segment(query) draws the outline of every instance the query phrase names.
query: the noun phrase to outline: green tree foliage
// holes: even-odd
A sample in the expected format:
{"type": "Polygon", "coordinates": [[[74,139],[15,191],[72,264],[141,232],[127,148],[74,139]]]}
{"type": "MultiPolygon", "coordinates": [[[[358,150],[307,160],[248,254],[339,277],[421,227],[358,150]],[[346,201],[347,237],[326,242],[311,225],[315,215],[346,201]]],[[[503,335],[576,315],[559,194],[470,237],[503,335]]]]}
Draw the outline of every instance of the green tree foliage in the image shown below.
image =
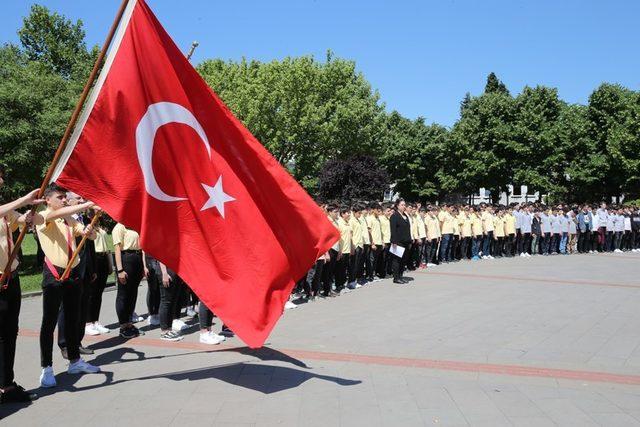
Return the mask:
{"type": "Polygon", "coordinates": [[[374,201],[381,200],[390,183],[388,173],[373,157],[365,155],[359,155],[346,158],[335,158],[328,161],[321,170],[319,175],[318,196],[322,201],[374,201]]]}

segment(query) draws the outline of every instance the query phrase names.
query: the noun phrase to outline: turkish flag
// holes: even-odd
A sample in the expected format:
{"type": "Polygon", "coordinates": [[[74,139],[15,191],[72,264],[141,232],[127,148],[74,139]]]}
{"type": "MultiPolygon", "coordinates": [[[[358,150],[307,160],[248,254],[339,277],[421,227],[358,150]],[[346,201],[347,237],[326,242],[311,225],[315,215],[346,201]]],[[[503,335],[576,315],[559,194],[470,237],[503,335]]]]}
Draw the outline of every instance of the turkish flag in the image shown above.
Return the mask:
{"type": "Polygon", "coordinates": [[[229,110],[193,68],[142,0],[130,0],[100,74],[54,176],[58,184],[101,206],[111,217],[140,233],[142,248],[172,269],[188,283],[202,301],[251,347],[261,346],[277,321],[296,281],[302,277],[311,265],[339,239],[339,234],[316,203],[229,110]]]}

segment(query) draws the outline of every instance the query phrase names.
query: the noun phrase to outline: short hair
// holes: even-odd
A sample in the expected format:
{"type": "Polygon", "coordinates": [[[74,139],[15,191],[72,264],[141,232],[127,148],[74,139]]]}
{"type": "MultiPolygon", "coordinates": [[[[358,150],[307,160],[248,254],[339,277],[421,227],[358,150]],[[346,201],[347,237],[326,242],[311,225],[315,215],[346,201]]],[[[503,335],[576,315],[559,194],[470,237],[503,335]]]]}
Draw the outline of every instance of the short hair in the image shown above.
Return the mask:
{"type": "Polygon", "coordinates": [[[62,187],[55,183],[50,183],[46,188],[43,195],[45,198],[50,196],[54,193],[61,193],[66,195],[67,191],[66,189],[62,187]]]}

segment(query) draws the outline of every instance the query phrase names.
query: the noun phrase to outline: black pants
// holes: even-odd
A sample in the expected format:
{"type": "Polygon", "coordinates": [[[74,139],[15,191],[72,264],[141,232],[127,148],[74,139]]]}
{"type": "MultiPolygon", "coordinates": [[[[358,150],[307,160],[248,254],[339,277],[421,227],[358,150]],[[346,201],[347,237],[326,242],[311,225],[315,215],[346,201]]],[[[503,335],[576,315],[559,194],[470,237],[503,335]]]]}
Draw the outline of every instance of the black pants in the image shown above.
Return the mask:
{"type": "Polygon", "coordinates": [[[342,253],[340,257],[336,262],[335,277],[335,285],[337,290],[341,290],[344,286],[347,281],[348,276],[348,272],[351,258],[350,254],[346,253],[342,253]]]}
{"type": "Polygon", "coordinates": [[[591,243],[591,232],[588,230],[583,231],[585,232],[580,231],[578,237],[578,252],[583,253],[587,252],[592,249],[591,248],[590,241],[591,243]]]}
{"type": "Polygon", "coordinates": [[[514,255],[518,255],[522,253],[523,253],[524,242],[524,238],[523,234],[520,229],[516,229],[516,232],[514,244],[514,255]]]}
{"type": "Polygon", "coordinates": [[[333,249],[329,249],[329,261],[325,265],[323,269],[322,277],[323,287],[323,292],[326,296],[331,290],[331,286],[334,280],[337,261],[338,252],[333,249]]]}
{"type": "MultiPolygon", "coordinates": [[[[363,273],[358,277],[363,278],[361,277],[372,279],[373,277],[373,266],[371,258],[371,244],[365,244],[363,250],[361,263],[364,264],[364,268],[363,273]]],[[[369,232],[366,229],[365,232],[369,232]]]]}
{"type": "Polygon", "coordinates": [[[541,252],[542,254],[546,254],[550,253],[550,247],[551,233],[547,232],[543,232],[541,236],[541,252]]]}
{"type": "Polygon", "coordinates": [[[461,255],[462,259],[469,259],[469,253],[471,241],[471,237],[462,237],[461,243],[460,248],[461,246],[461,255]]]}
{"type": "Polygon", "coordinates": [[[122,267],[127,274],[127,279],[125,285],[118,282],[116,300],[116,311],[119,323],[123,325],[131,322],[131,317],[135,309],[138,293],[138,288],[143,276],[143,265],[140,251],[134,252],[122,251],[122,267]]]}
{"type": "Polygon", "coordinates": [[[168,273],[171,279],[167,288],[162,283],[162,274],[159,268],[156,272],[156,283],[160,284],[159,288],[160,296],[159,310],[160,326],[162,330],[167,330],[171,329],[173,320],[175,319],[178,293],[182,285],[182,281],[180,277],[176,275],[173,271],[168,270],[168,273]]]}
{"type": "Polygon", "coordinates": [[[402,257],[391,254],[390,255],[392,258],[392,267],[393,277],[395,281],[401,278],[405,268],[409,259],[409,248],[412,242],[402,242],[397,245],[406,248],[402,257]]]}
{"type": "MultiPolygon", "coordinates": [[[[531,254],[532,252],[532,236],[530,232],[526,232],[521,234],[521,248],[519,248],[519,252],[517,253],[524,253],[531,254]]],[[[537,254],[537,251],[534,252],[537,254]]]]}
{"type": "Polygon", "coordinates": [[[388,273],[388,267],[389,253],[388,253],[390,245],[388,244],[384,244],[379,248],[380,252],[377,267],[377,273],[379,278],[385,278],[388,273]]]}
{"type": "Polygon", "coordinates": [[[16,349],[16,343],[18,331],[19,316],[21,305],[21,291],[19,277],[15,272],[7,283],[8,287],[4,290],[0,290],[0,389],[11,385],[14,380],[14,365],[16,349]]]}
{"type": "Polygon", "coordinates": [[[162,286],[158,278],[159,271],[157,261],[152,257],[145,254],[145,260],[148,272],[147,280],[148,288],[146,301],[149,315],[155,315],[159,314],[161,295],[160,287],[162,286]]]}
{"type": "Polygon", "coordinates": [[[208,329],[212,326],[213,320],[213,314],[204,303],[200,300],[198,311],[198,317],[200,329],[208,329]]]}
{"type": "Polygon", "coordinates": [[[103,294],[109,274],[109,258],[110,254],[104,253],[96,253],[96,280],[90,285],[89,292],[88,310],[87,321],[92,323],[98,321],[101,308],[103,294]]]}
{"type": "Polygon", "coordinates": [[[514,234],[510,234],[506,236],[505,237],[504,245],[504,249],[505,255],[508,257],[512,257],[514,254],[514,250],[515,236],[514,234]]]}
{"type": "Polygon", "coordinates": [[[375,245],[375,249],[372,245],[370,252],[370,261],[372,266],[372,270],[371,275],[368,279],[373,280],[375,274],[381,277],[380,272],[380,262],[383,250],[381,245],[375,245]]]}
{"type": "MultiPolygon", "coordinates": [[[[308,296],[317,296],[320,290],[320,286],[322,281],[323,270],[325,265],[325,259],[321,259],[316,261],[316,262],[307,273],[306,280],[305,291],[308,296]]],[[[199,304],[202,306],[202,303],[199,304]]]]}
{"type": "Polygon", "coordinates": [[[364,249],[360,247],[357,247],[354,252],[354,254],[350,256],[348,270],[348,281],[353,282],[362,277],[364,272],[364,262],[363,258],[364,254],[364,249]]]}
{"type": "Polygon", "coordinates": [[[385,264],[385,269],[386,275],[391,275],[392,273],[392,261],[393,255],[389,252],[391,247],[391,243],[385,243],[384,260],[385,264]]]}
{"type": "MultiPolygon", "coordinates": [[[[43,271],[42,293],[43,313],[40,335],[41,367],[52,366],[53,335],[58,319],[61,306],[64,312],[64,333],[59,331],[64,338],[69,360],[73,361],[79,358],[79,344],[78,331],[81,291],[79,279],[70,279],[64,282],[58,282],[45,264],[43,271]]],[[[64,269],[58,269],[58,273],[62,275],[64,269]]],[[[76,277],[72,271],[71,277],[76,277]]]]}
{"type": "MultiPolygon", "coordinates": [[[[78,343],[80,346],[85,334],[85,326],[87,321],[88,315],[90,292],[90,278],[83,278],[76,283],[80,293],[79,304],[77,310],[77,337],[78,343]]],[[[60,349],[66,349],[67,345],[66,340],[66,328],[64,302],[63,305],[59,311],[57,324],[58,330],[57,342],[60,349]]]]}

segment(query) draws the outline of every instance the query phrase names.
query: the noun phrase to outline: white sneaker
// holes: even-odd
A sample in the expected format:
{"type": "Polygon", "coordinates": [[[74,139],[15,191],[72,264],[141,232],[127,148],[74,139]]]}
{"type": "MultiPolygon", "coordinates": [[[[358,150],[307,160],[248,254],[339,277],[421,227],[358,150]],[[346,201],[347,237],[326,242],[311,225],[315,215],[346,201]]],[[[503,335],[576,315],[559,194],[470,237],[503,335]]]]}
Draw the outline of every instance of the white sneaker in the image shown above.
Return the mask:
{"type": "Polygon", "coordinates": [[[159,315],[150,315],[147,319],[147,324],[150,326],[156,326],[160,325],[159,315]]]}
{"type": "Polygon", "coordinates": [[[532,255],[528,253],[525,253],[526,257],[530,258],[531,256],[532,258],[532,255]]]}
{"type": "Polygon", "coordinates": [[[53,370],[51,366],[42,369],[42,372],[40,378],[40,383],[41,387],[46,388],[51,388],[56,386],[57,385],[53,370]]]}
{"type": "Polygon", "coordinates": [[[94,325],[95,329],[96,329],[102,334],[110,333],[112,331],[101,324],[99,322],[95,322],[94,325]]]}
{"type": "Polygon", "coordinates": [[[100,334],[100,332],[93,323],[92,323],[85,325],[85,334],[91,336],[101,335],[100,334]]]}
{"type": "Polygon", "coordinates": [[[437,265],[432,263],[428,263],[427,266],[428,267],[436,267],[437,265]]]}
{"type": "Polygon", "coordinates": [[[138,315],[138,314],[134,312],[131,317],[131,322],[134,323],[140,322],[144,320],[144,318],[143,317],[138,315]]]}
{"type": "Polygon", "coordinates": [[[179,319],[174,319],[172,323],[172,330],[173,330],[177,332],[190,328],[189,327],[186,323],[179,319]]]}
{"type": "Polygon", "coordinates": [[[193,317],[197,316],[197,312],[191,307],[188,307],[187,310],[187,316],[189,317],[193,317]]]}
{"type": "Polygon", "coordinates": [[[525,253],[520,253],[520,255],[518,256],[522,257],[526,257],[525,253]]]}
{"type": "Polygon", "coordinates": [[[356,289],[360,288],[363,286],[360,284],[356,283],[355,288],[356,289]]]}
{"type": "Polygon", "coordinates": [[[222,335],[217,334],[212,331],[207,332],[215,339],[220,340],[221,342],[226,340],[228,338],[222,335]]]}
{"type": "Polygon", "coordinates": [[[589,253],[592,254],[595,252],[592,250],[590,250],[589,253]]]}
{"type": "Polygon", "coordinates": [[[217,345],[224,341],[225,340],[221,340],[219,336],[214,334],[208,333],[200,333],[199,342],[203,344],[213,345],[217,345]]]}
{"type": "Polygon", "coordinates": [[[493,256],[489,255],[488,254],[487,259],[489,259],[493,260],[495,258],[493,256]]]}
{"type": "Polygon", "coordinates": [[[70,363],[68,369],[68,374],[91,373],[96,373],[100,372],[100,368],[92,365],[86,362],[81,358],[74,362],[70,363]]]}
{"type": "Polygon", "coordinates": [[[298,307],[297,305],[290,301],[287,301],[284,306],[285,311],[286,310],[290,309],[294,309],[298,307]]]}
{"type": "Polygon", "coordinates": [[[483,256],[480,257],[485,260],[489,258],[488,257],[483,255],[483,256]]]}

